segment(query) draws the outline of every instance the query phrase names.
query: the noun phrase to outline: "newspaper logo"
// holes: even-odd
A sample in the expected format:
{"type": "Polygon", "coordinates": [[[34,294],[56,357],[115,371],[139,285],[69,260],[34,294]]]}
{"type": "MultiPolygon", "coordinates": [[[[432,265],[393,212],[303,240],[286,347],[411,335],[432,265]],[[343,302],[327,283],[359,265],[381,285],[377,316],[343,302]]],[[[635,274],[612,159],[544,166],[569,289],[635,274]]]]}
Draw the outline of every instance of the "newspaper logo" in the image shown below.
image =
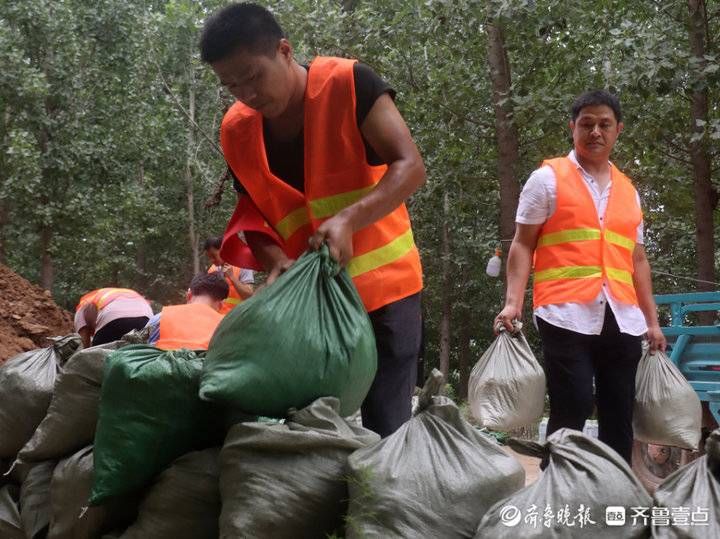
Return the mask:
{"type": "Polygon", "coordinates": [[[502,508],[499,515],[502,524],[508,527],[513,527],[517,526],[520,522],[522,518],[522,513],[516,506],[512,505],[507,505],[502,508]]]}
{"type": "Polygon", "coordinates": [[[626,510],[624,506],[607,506],[606,509],[606,526],[621,526],[625,525],[626,521],[626,510]]]}

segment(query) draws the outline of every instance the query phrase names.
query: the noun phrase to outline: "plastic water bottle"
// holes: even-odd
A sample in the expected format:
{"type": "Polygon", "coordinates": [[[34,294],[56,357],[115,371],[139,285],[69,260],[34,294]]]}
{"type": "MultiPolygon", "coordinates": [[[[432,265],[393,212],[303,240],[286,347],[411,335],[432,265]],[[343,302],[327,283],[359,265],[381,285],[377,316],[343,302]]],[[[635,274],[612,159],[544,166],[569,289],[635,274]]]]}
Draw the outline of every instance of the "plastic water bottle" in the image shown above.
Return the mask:
{"type": "Polygon", "coordinates": [[[490,258],[487,264],[486,271],[487,275],[493,277],[497,277],[500,275],[502,264],[501,256],[502,252],[500,248],[496,248],[494,256],[490,258]]]}

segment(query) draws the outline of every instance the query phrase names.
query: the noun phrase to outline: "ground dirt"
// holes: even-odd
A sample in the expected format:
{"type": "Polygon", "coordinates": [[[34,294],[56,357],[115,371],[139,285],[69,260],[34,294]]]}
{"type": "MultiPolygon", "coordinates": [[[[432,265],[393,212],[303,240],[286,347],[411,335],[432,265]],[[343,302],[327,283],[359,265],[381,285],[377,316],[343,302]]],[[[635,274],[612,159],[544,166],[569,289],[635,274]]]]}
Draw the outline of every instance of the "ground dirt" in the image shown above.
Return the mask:
{"type": "Polygon", "coordinates": [[[47,346],[47,337],[72,333],[72,315],[55,304],[50,293],[24,279],[0,263],[0,363],[21,352],[47,346]]]}

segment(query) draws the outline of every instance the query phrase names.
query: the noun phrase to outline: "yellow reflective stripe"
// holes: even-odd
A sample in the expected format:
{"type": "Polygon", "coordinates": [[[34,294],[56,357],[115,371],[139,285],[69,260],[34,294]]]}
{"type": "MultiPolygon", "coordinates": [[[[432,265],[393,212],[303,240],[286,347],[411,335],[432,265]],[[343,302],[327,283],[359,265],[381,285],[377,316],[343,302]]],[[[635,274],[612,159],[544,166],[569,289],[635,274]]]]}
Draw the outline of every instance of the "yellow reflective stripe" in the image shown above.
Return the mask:
{"type": "Polygon", "coordinates": [[[353,258],[351,260],[347,267],[348,272],[352,278],[362,274],[388,264],[400,258],[412,250],[415,247],[412,230],[408,229],[406,232],[399,236],[389,243],[383,246],[353,258]]]}
{"type": "Polygon", "coordinates": [[[345,192],[327,197],[312,200],[309,204],[314,218],[323,218],[333,216],[343,209],[351,205],[364,196],[376,186],[372,185],[357,190],[345,192]]]}
{"type": "Polygon", "coordinates": [[[599,240],[601,237],[601,233],[600,229],[588,228],[580,228],[576,229],[572,229],[541,235],[536,246],[539,247],[547,246],[576,241],[599,240]]]}
{"type": "Polygon", "coordinates": [[[307,214],[307,210],[305,206],[303,206],[291,212],[287,215],[275,225],[275,228],[280,235],[286,240],[301,227],[309,223],[309,218],[307,214]]]}
{"type": "Polygon", "coordinates": [[[631,285],[633,285],[632,273],[626,270],[619,269],[615,268],[606,268],[606,273],[609,279],[622,282],[631,285]]]}
{"type": "Polygon", "coordinates": [[[602,268],[599,266],[569,266],[565,267],[552,268],[536,272],[534,278],[535,282],[538,283],[550,280],[559,279],[597,278],[602,276],[602,268]]]}
{"type": "Polygon", "coordinates": [[[224,301],[224,303],[235,305],[239,304],[242,300],[239,298],[229,297],[222,301],[224,301]]]}
{"type": "Polygon", "coordinates": [[[609,242],[624,248],[630,251],[633,251],[635,246],[635,241],[631,239],[617,233],[609,230],[605,230],[605,239],[609,242]]]}

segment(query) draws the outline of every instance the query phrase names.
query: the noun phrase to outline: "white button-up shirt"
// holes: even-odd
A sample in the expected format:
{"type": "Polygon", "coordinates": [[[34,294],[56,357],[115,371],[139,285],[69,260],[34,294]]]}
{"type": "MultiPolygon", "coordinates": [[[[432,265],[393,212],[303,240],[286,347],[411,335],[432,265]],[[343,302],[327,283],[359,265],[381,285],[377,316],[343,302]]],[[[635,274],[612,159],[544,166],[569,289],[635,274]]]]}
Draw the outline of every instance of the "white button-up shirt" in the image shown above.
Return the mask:
{"type": "MultiPolygon", "coordinates": [[[[609,291],[606,279],[598,296],[590,303],[567,303],[543,305],[534,310],[534,315],[553,325],[587,335],[599,335],[603,327],[606,301],[614,314],[621,332],[632,335],[642,335],[648,330],[643,313],[637,306],[622,303],[615,299],[609,291]]],[[[557,194],[556,180],[554,170],[549,166],[543,166],[531,174],[521,193],[516,218],[516,223],[529,225],[545,223],[554,213],[556,208],[557,194]]],[[[567,156],[578,168],[596,207],[601,228],[604,228],[604,220],[612,185],[611,180],[602,192],[598,183],[577,161],[573,150],[567,156]]],[[[637,243],[643,244],[643,222],[637,228],[637,243]]]]}

